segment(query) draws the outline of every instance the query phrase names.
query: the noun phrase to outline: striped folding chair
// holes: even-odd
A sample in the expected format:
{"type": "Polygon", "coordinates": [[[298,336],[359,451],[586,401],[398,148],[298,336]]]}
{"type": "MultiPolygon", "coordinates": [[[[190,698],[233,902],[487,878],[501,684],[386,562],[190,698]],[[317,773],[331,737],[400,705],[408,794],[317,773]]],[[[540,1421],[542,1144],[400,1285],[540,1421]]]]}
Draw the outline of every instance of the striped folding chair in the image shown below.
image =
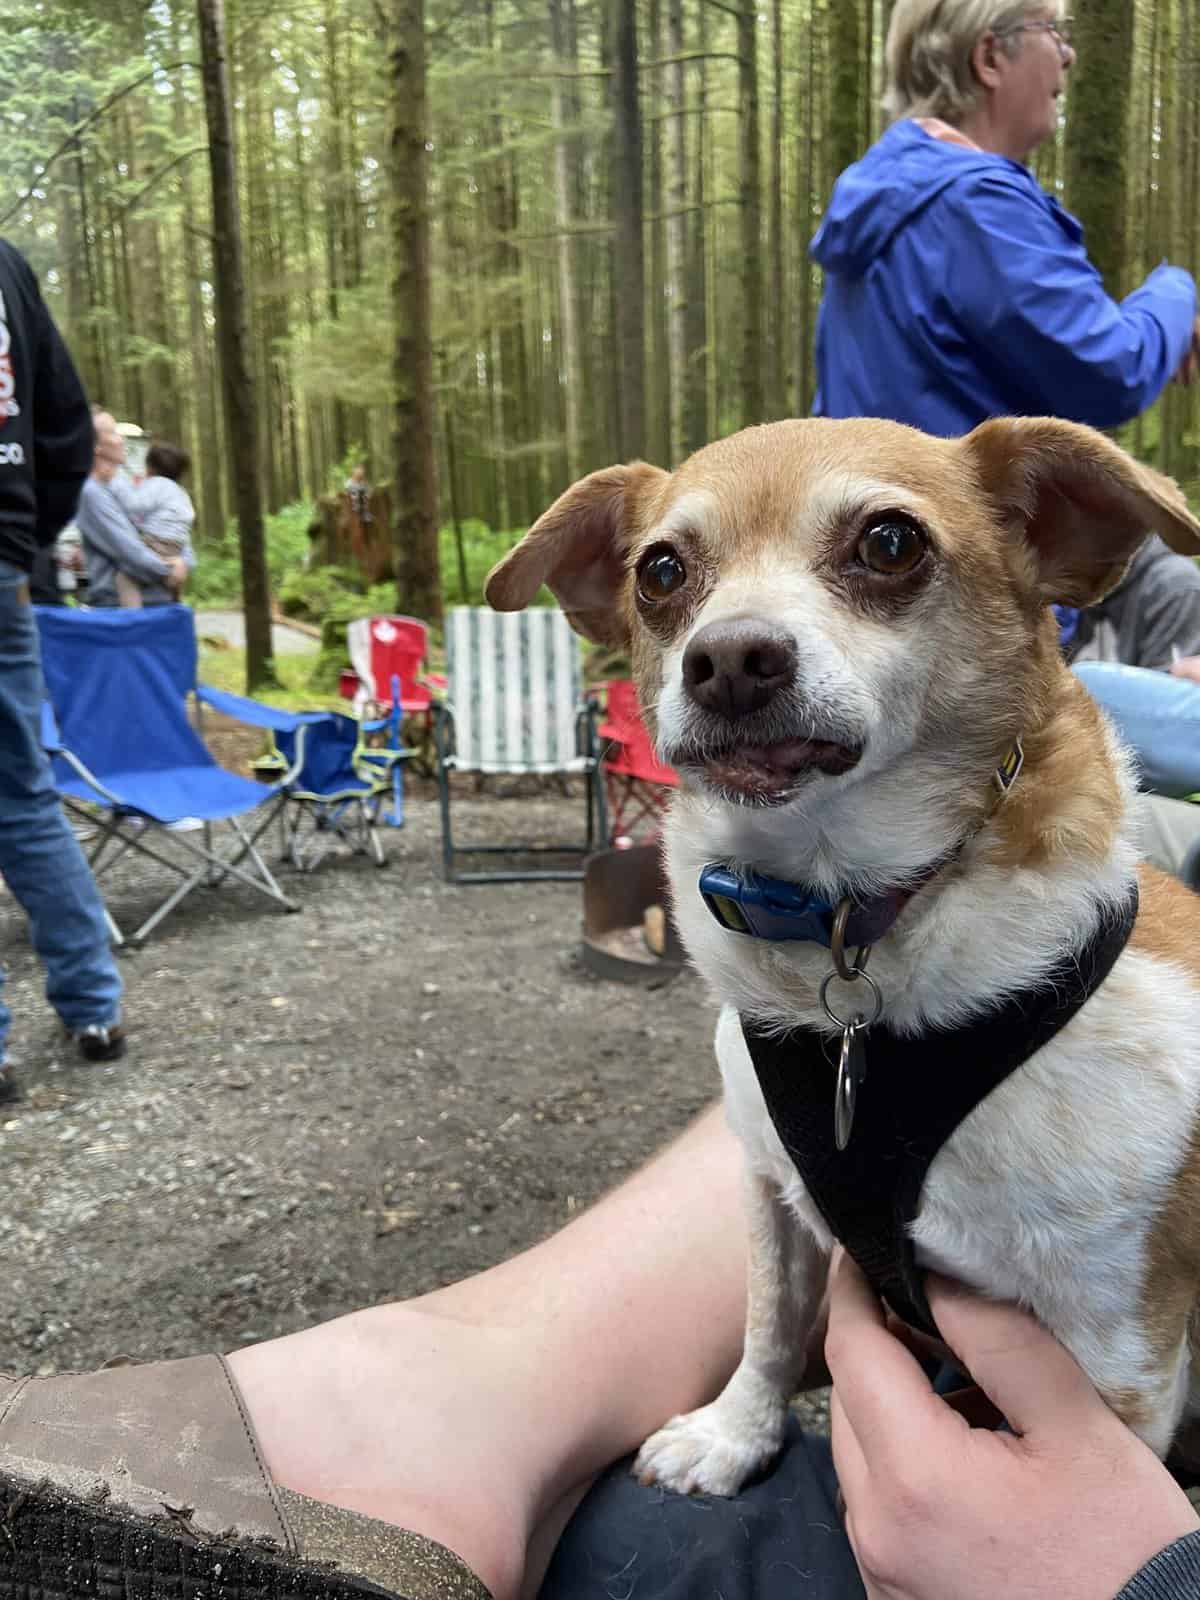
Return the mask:
{"type": "Polygon", "coordinates": [[[487,608],[452,608],[446,616],[447,698],[436,714],[435,741],[443,833],[443,855],[446,880],[459,883],[582,879],[583,867],[533,867],[526,862],[507,870],[459,871],[456,862],[460,855],[493,855],[520,858],[587,854],[606,832],[604,791],[598,762],[594,705],[584,698],[579,641],[559,609],[535,607],[520,613],[498,614],[487,608]],[[453,771],[481,774],[581,775],[585,778],[586,837],[582,843],[518,841],[501,845],[456,845],[452,834],[450,775],[453,771]]]}

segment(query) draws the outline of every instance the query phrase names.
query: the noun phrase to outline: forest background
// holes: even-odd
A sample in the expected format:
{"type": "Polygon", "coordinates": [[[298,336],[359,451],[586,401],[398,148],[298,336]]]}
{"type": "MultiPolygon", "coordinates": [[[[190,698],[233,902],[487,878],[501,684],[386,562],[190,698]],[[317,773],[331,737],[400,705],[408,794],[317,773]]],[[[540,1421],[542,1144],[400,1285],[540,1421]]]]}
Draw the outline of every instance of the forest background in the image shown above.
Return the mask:
{"type": "MultiPolygon", "coordinates": [[[[703,443],[747,424],[809,412],[820,275],[806,253],[836,176],[881,132],[882,53],[892,0],[227,0],[0,0],[0,228],[32,261],[93,398],[192,453],[199,536],[198,600],[246,600],[251,684],[271,676],[268,595],[307,614],[395,607],[437,623],[443,603],[475,599],[485,569],[570,481],[592,468],[637,456],[669,466],[703,443]],[[339,488],[356,460],[386,484],[395,576],[371,594],[362,572],[303,570],[316,501],[339,488]]],[[[1200,266],[1200,0],[1080,0],[1072,31],[1078,51],[1056,139],[1038,152],[1036,175],[1084,221],[1089,249],[1113,294],[1127,293],[1159,259],[1200,266]]],[[[1200,391],[1171,387],[1153,410],[1123,431],[1123,443],[1200,494],[1200,391]]]]}

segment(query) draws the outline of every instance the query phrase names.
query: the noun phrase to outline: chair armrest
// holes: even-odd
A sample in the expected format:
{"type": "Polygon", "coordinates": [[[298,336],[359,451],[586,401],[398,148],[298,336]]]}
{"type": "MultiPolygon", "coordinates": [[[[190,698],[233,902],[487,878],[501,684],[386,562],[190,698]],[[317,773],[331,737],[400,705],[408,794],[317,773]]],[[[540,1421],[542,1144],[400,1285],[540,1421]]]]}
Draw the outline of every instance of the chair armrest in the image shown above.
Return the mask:
{"type": "Polygon", "coordinates": [[[221,713],[251,726],[261,727],[276,732],[294,733],[300,728],[326,719],[329,714],[325,712],[289,713],[255,700],[198,683],[195,688],[197,699],[221,713]]]}
{"type": "Polygon", "coordinates": [[[44,751],[51,755],[62,752],[62,744],[56,718],[49,700],[43,699],[41,706],[40,727],[40,740],[44,751]]]}

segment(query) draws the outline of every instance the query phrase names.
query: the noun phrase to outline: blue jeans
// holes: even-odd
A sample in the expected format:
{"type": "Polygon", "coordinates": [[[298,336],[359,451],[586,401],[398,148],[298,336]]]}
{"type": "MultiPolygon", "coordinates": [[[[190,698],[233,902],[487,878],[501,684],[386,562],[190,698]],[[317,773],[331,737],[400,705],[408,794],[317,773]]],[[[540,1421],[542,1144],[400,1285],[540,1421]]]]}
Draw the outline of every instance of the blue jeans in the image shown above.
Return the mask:
{"type": "Polygon", "coordinates": [[[1200,684],[1159,671],[1106,662],[1078,662],[1073,669],[1096,701],[1110,716],[1126,744],[1132,748],[1138,763],[1143,787],[1151,792],[1179,799],[1200,791],[1200,684]]]}
{"type": "MultiPolygon", "coordinates": [[[[27,573],[0,559],[0,873],[29,919],[31,940],[47,971],[46,993],[49,1001],[69,1029],[111,1025],[119,1017],[122,983],[110,946],[103,904],[86,859],[62,811],[40,735],[41,706],[44,696],[38,630],[29,599],[27,573]]],[[[11,1018],[0,998],[0,1063],[4,1060],[11,1018]]]]}
{"type": "Polygon", "coordinates": [[[837,1486],[828,1440],[803,1434],[795,1418],[790,1418],[782,1454],[769,1473],[730,1498],[680,1494],[640,1485],[632,1476],[630,1459],[616,1463],[595,1481],[568,1524],[556,1548],[539,1594],[539,1600],[710,1600],[865,1600],[864,1589],[836,1502],[837,1486]]]}

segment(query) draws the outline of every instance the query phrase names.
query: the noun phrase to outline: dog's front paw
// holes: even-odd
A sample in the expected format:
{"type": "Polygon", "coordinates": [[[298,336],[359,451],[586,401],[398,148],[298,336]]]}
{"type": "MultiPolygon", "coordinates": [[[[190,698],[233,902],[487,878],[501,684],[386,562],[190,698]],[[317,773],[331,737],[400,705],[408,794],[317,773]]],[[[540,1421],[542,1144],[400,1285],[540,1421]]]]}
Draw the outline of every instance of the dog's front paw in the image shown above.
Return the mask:
{"type": "Polygon", "coordinates": [[[643,1444],[634,1463],[633,1474],[644,1485],[657,1484],[685,1494],[698,1492],[726,1496],[734,1496],[746,1481],[770,1463],[780,1448],[786,1411],[781,1404],[777,1417],[754,1415],[723,1397],[693,1412],[674,1417],[643,1444]]]}

